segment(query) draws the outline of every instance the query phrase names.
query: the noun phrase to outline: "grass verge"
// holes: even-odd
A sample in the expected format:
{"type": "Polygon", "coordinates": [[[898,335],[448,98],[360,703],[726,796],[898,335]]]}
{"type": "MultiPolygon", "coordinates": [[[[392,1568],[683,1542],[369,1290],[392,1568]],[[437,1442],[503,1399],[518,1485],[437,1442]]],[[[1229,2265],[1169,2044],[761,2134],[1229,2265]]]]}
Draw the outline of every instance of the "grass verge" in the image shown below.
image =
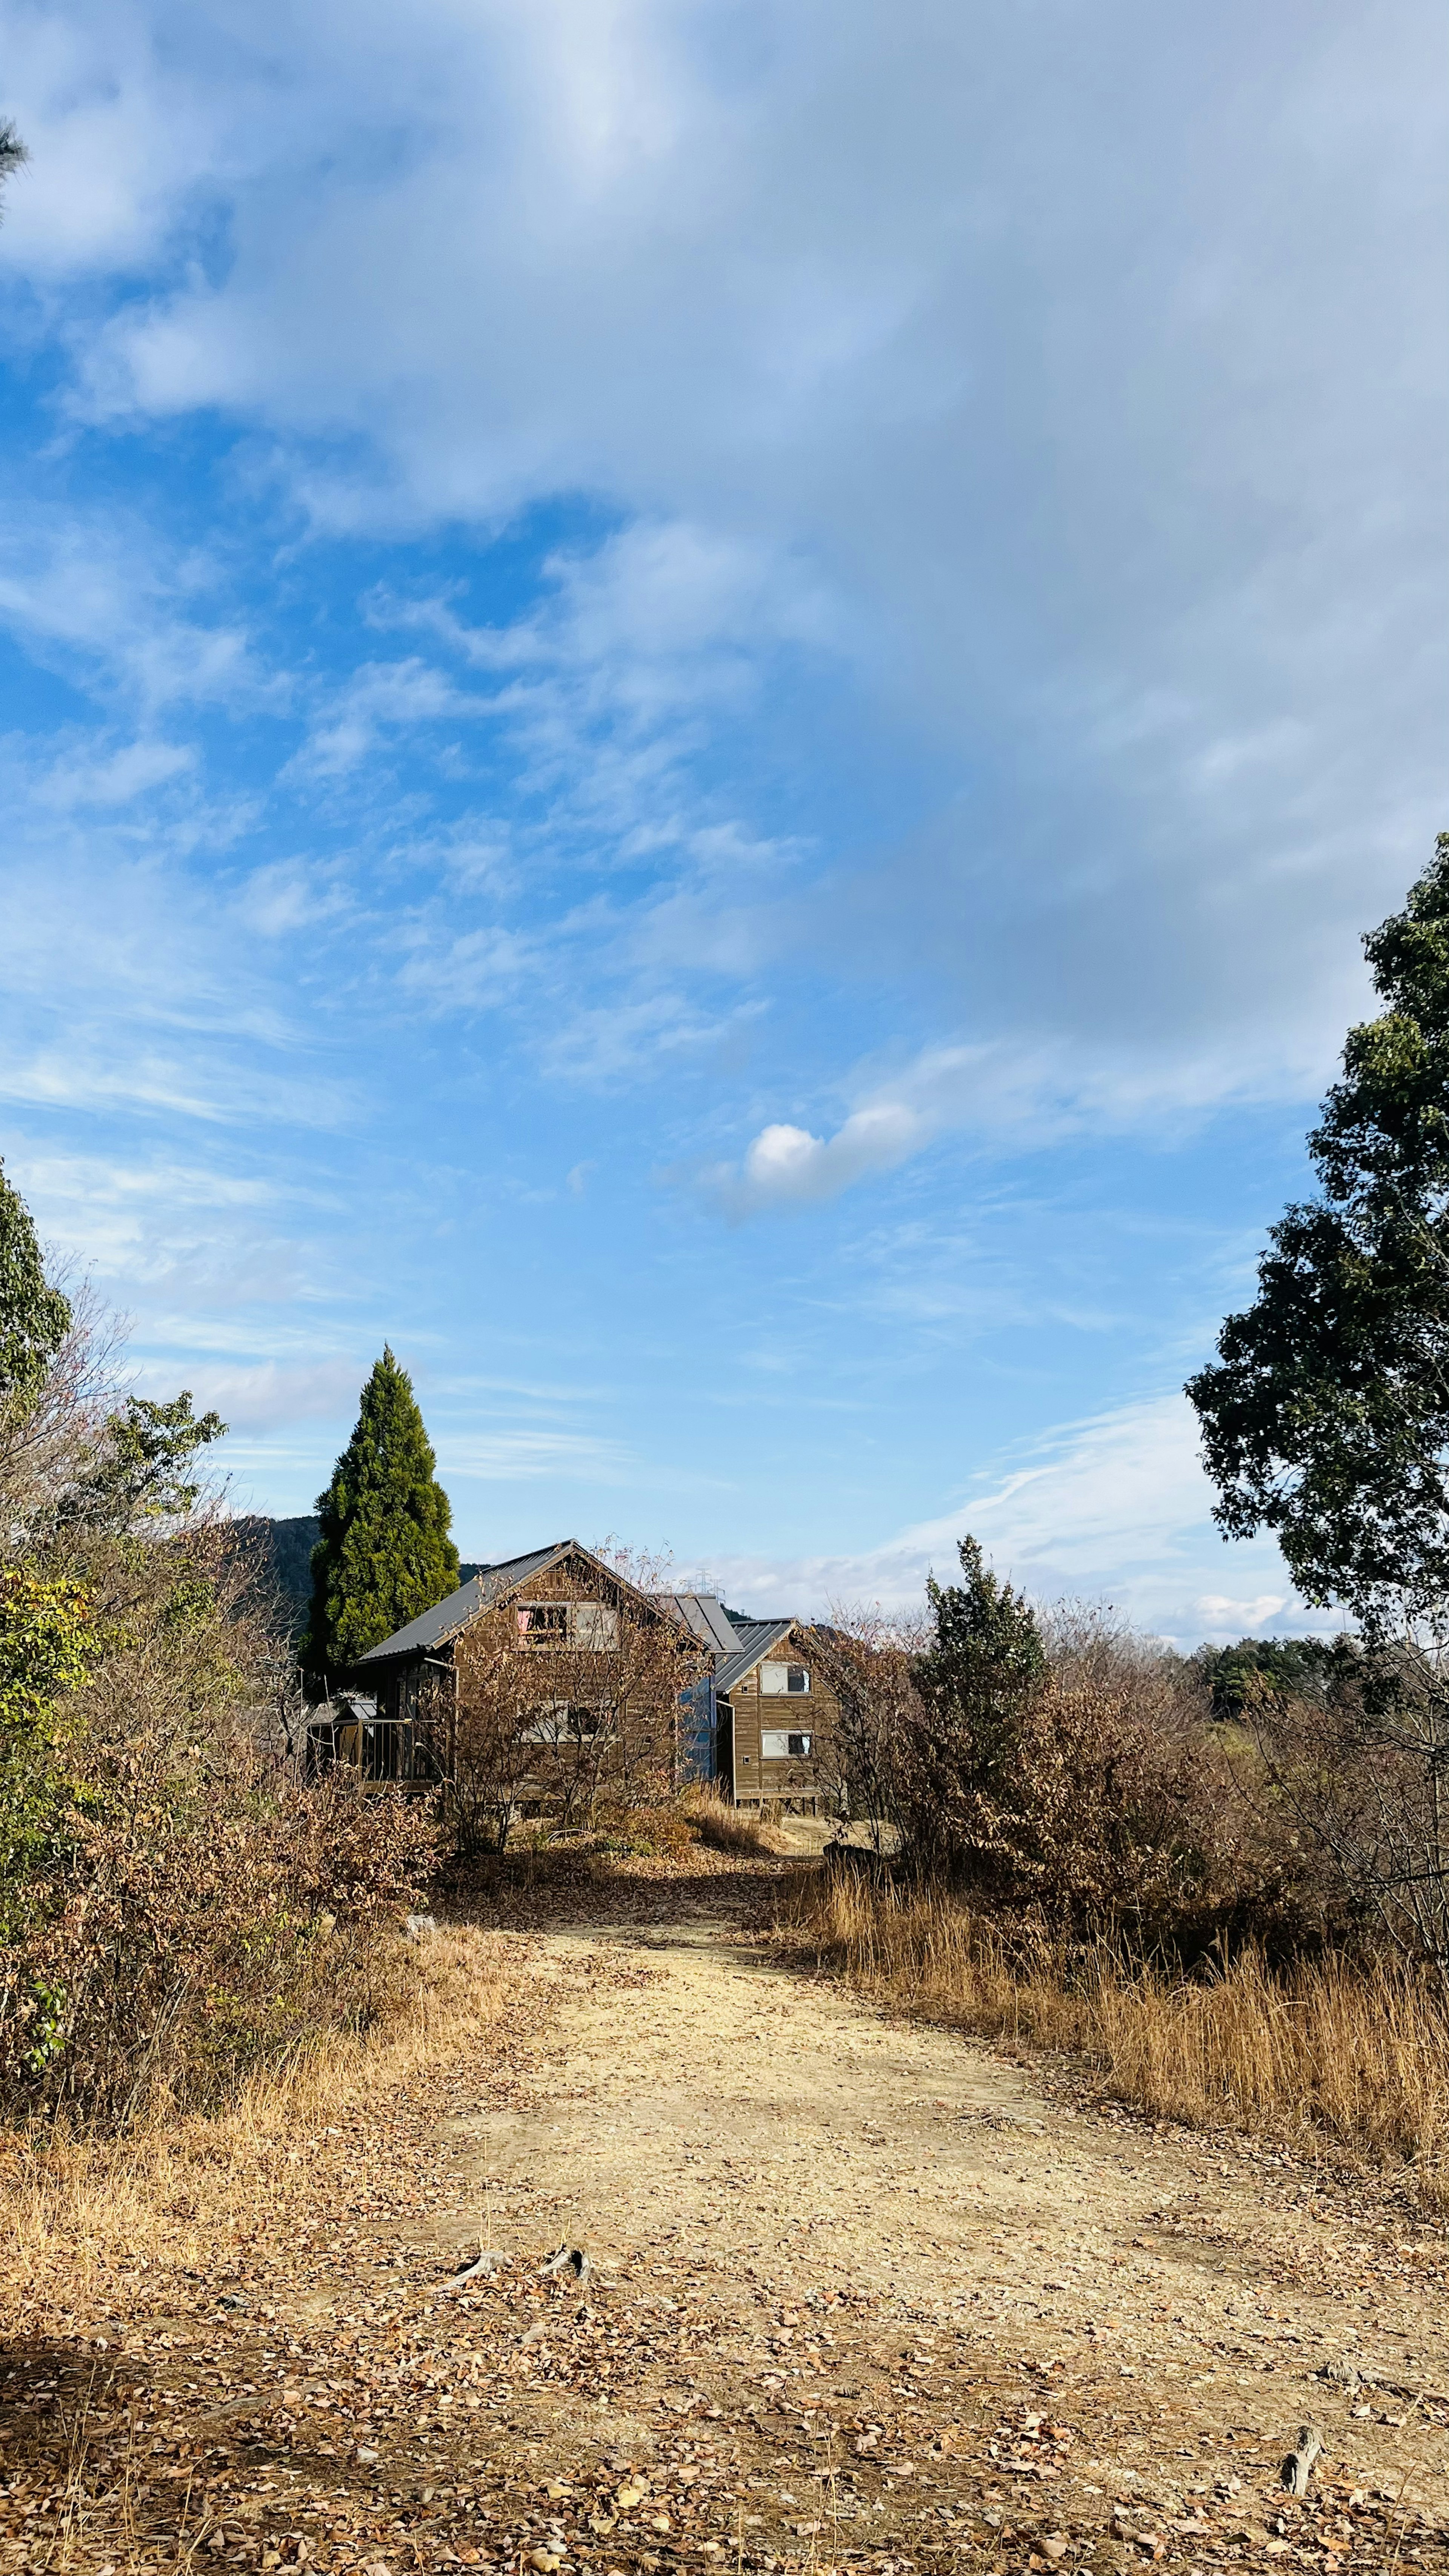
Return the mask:
{"type": "Polygon", "coordinates": [[[999,1926],[948,1894],[908,1890],[832,1872],[798,1893],[785,1919],[786,1934],[826,1967],[885,2004],[997,2038],[1075,2054],[1097,2070],[1107,2095],[1161,2117],[1203,2127],[1290,2134],[1304,2147],[1323,2142],[1378,2162],[1412,2162],[1424,2200],[1438,2209],[1449,2203],[1449,2014],[1428,1980],[1397,1964],[1328,1960],[1276,1974],[1250,1949],[1213,1974],[1190,1979],[1149,1966],[1129,1966],[1110,1943],[1066,1945],[1037,1930],[999,1926]]]}
{"type": "Polygon", "coordinates": [[[222,2245],[286,2228],[288,2207],[312,2189],[311,2165],[328,2142],[426,2072],[494,2035],[511,1984],[506,1944],[496,1936],[461,1927],[401,1952],[390,2015],[364,2037],[328,2032],[246,2080],[231,2106],[221,2114],[167,2119],[161,2107],[120,2137],[48,2131],[12,2134],[0,2141],[0,2207],[11,2252],[0,2304],[0,2331],[11,2332],[61,2311],[77,2315],[121,2277],[196,2274],[212,2266],[222,2245]]]}

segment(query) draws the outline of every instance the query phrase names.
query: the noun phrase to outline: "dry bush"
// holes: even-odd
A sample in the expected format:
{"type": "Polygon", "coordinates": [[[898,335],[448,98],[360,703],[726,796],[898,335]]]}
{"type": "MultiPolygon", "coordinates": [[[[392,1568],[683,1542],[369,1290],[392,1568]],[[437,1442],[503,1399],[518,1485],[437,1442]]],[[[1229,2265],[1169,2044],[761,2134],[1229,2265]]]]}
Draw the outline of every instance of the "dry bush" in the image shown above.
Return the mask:
{"type": "Polygon", "coordinates": [[[1335,1652],[1322,1697],[1287,1696],[1259,1681],[1245,1693],[1244,1718],[1267,1792],[1316,1854],[1355,1918],[1407,1960],[1430,1965],[1449,1998],[1449,1650],[1442,1639],[1408,1636],[1335,1652]]]}
{"type": "Polygon", "coordinates": [[[43,1782],[44,1812],[0,1964],[0,2106],[12,2117],[54,2112],[113,2121],[133,2118],[149,2096],[185,2106],[222,2099],[260,2061],[292,2046],[299,2029],[363,2025],[386,2004],[385,1927],[392,1925],[426,1874],[434,1845],[431,1817],[392,1794],[372,1795],[338,1776],[309,1787],[268,1732],[263,1670],[268,1642],[239,1612],[245,1570],[233,1564],[226,1525],[201,1522],[157,1539],[93,1532],[72,1554],[99,1644],[89,1677],[58,1709],[43,1782]]]}
{"type": "MultiPolygon", "coordinates": [[[[1036,1912],[1066,1932],[1130,1937],[1142,1953],[1166,1949],[1190,1958],[1217,1940],[1264,1939],[1277,1952],[1316,1944],[1332,1915],[1331,1889],[1283,1810],[1261,1794],[1262,1774],[1234,1761],[1193,1670],[1089,1605],[1065,1604],[1041,1620],[1041,1667],[998,1687],[990,1669],[964,1692],[921,1696],[925,1623],[897,1626],[866,1613],[834,1610],[820,1646],[841,1711],[836,1755],[852,1813],[899,1828],[903,1869],[956,1884],[979,1904],[1036,1912]]],[[[1023,1609],[1008,1595],[1007,1610],[1027,1630],[1023,1609]]]]}
{"type": "Polygon", "coordinates": [[[1189,1978],[1134,1961],[1129,1950],[1104,1938],[1075,1942],[1039,1922],[991,1919],[945,1891],[885,1884],[841,1871],[814,1882],[783,1920],[786,1937],[884,2003],[983,2034],[1086,2057],[1110,2096],[1200,2127],[1233,2126],[1290,2135],[1301,2145],[1324,2139],[1355,2153],[1415,2163],[1426,2200],[1449,2198],[1449,2016],[1433,1982],[1397,1960],[1352,1962],[1331,1956],[1276,1972],[1250,1947],[1214,1972],[1189,1978]]]}
{"type": "Polygon", "coordinates": [[[593,1828],[599,1850],[607,1857],[639,1857],[684,1862],[694,1849],[696,1837],[691,1828],[691,1820],[677,1803],[631,1804],[621,1800],[602,1799],[596,1803],[593,1828]]]}
{"type": "Polygon", "coordinates": [[[81,2305],[95,2276],[118,2265],[193,2274],[214,2260],[218,2241],[250,2238],[259,2222],[285,2233],[291,2202],[304,2203],[315,2185],[309,2167],[336,2128],[374,2113],[437,2067],[475,2053],[497,2035],[511,1987],[508,1945],[498,1937],[464,1927],[412,1947],[393,1934],[389,2016],[365,2035],[329,2027],[298,2032],[286,2057],[253,2071],[221,2114],[141,2119],[121,2135],[50,2130],[0,2140],[0,2199],[10,2252],[0,2317],[8,2327],[54,2303],[71,2310],[81,2305]]]}

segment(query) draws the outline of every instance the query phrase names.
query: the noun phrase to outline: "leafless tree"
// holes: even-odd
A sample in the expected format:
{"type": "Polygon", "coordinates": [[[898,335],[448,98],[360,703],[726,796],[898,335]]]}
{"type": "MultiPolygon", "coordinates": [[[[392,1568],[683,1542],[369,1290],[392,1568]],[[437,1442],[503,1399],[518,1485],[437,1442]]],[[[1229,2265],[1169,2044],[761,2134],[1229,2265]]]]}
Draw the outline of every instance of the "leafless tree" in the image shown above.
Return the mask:
{"type": "Polygon", "coordinates": [[[836,1603],[814,1635],[813,1648],[834,1695],[838,1716],[822,1747],[824,1776],[842,1809],[870,1826],[874,1848],[881,1850],[886,1828],[893,1842],[902,1820],[905,1794],[905,1758],[915,1697],[910,1667],[929,1635],[925,1611],[890,1616],[877,1605],[836,1603]]]}
{"type": "Polygon", "coordinates": [[[680,1696],[703,1665],[697,1641],[625,1581],[600,1598],[598,1583],[552,1574],[547,1602],[509,1601],[475,1619],[455,1644],[453,1678],[438,1677],[434,1698],[435,1721],[451,1724],[454,1751],[444,1801],[461,1848],[501,1850],[523,1803],[541,1805],[566,1829],[588,1823],[605,1796],[632,1805],[663,1797],[673,1785],[680,1696]]]}
{"type": "Polygon", "coordinates": [[[1248,1711],[1272,1791],[1292,1813],[1300,1830],[1323,1852],[1354,1908],[1402,1953],[1427,1964],[1449,1988],[1449,1638],[1412,1632],[1345,1663],[1326,1703],[1276,1700],[1263,1690],[1248,1711]]]}

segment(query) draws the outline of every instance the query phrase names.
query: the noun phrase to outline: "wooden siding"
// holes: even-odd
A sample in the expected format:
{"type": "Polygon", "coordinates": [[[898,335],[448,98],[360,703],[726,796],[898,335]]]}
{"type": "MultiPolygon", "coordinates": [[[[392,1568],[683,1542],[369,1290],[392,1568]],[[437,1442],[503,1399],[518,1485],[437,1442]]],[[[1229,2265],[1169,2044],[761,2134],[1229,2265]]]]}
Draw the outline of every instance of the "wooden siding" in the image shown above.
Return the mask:
{"type": "Polygon", "coordinates": [[[812,1651],[809,1630],[800,1627],[770,1647],[760,1661],[728,1694],[734,1713],[734,1758],[732,1768],[732,1794],[738,1804],[774,1803],[819,1812],[834,1808],[835,1798],[830,1776],[829,1740],[833,1733],[836,1705],[812,1651]],[[760,1677],[764,1664],[802,1663],[810,1675],[810,1692],[796,1695],[762,1691],[760,1677]],[[762,1737],[773,1732],[809,1732],[812,1741],[810,1757],[765,1756],[762,1737]]]}

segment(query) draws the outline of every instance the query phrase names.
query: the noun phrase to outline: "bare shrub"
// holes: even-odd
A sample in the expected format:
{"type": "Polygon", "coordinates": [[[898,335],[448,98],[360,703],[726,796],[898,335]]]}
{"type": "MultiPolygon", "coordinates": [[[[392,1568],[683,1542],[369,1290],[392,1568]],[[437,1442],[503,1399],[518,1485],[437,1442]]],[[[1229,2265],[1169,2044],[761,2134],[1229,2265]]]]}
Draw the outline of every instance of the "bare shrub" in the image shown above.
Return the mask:
{"type": "MultiPolygon", "coordinates": [[[[661,1805],[673,1790],[680,1691],[696,1676],[701,1660],[697,1643],[662,1613],[619,1591],[611,1632],[597,1631],[599,1642],[534,1641],[520,1624],[529,1616],[528,1602],[508,1601],[474,1619],[456,1642],[452,1680],[438,1677],[434,1724],[451,1722],[454,1748],[450,1778],[443,1791],[444,1812],[461,1852],[501,1851],[525,1803],[547,1808],[562,1831],[589,1826],[605,1798],[617,1805],[661,1805]]],[[[598,1606],[580,1581],[555,1573],[549,1577],[551,1600],[598,1606]]]]}
{"type": "Polygon", "coordinates": [[[1261,1761],[1266,1791],[1292,1817],[1301,1838],[1318,1853],[1359,1921],[1383,1936],[1402,1957],[1427,1964],[1449,1993],[1449,1651],[1442,1640],[1411,1635],[1336,1657],[1324,1698],[1284,1698],[1263,1685],[1246,1693],[1245,1714],[1261,1761]]]}
{"type": "Polygon", "coordinates": [[[836,1722],[823,1746],[821,1777],[840,1811],[868,1823],[877,1847],[896,1841],[908,1798],[907,1752],[917,1705],[913,1668],[930,1636],[925,1614],[890,1617],[876,1605],[832,1604],[827,1622],[815,1630],[811,1649],[823,1668],[836,1702],[836,1722]]]}

